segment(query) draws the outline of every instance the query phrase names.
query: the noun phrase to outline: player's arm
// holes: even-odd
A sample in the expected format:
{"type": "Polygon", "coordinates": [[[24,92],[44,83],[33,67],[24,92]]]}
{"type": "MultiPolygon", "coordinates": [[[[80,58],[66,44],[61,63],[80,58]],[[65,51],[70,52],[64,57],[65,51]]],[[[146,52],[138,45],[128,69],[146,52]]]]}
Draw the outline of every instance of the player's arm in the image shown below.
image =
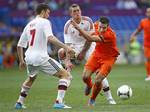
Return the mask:
{"type": "Polygon", "coordinates": [[[141,32],[142,28],[142,22],[140,22],[140,24],[138,28],[131,34],[130,38],[130,42],[132,42],[136,40],[138,34],[141,32]]]}
{"type": "Polygon", "coordinates": [[[104,41],[102,40],[103,36],[102,35],[98,36],[96,35],[92,35],[91,31],[90,33],[85,31],[79,27],[75,21],[71,20],[71,24],[79,31],[82,36],[83,34],[83,36],[87,41],[92,42],[97,42],[104,41]]]}
{"type": "Polygon", "coordinates": [[[25,67],[26,65],[24,59],[24,54],[23,56],[24,51],[23,53],[23,48],[26,48],[27,46],[28,39],[26,35],[25,30],[24,30],[19,40],[17,47],[17,52],[19,60],[19,68],[21,69],[25,67]]]}
{"type": "Polygon", "coordinates": [[[64,48],[68,54],[71,54],[75,52],[73,51],[72,48],[69,47],[60,41],[54,36],[49,36],[48,39],[49,42],[61,48],[64,48]]]}

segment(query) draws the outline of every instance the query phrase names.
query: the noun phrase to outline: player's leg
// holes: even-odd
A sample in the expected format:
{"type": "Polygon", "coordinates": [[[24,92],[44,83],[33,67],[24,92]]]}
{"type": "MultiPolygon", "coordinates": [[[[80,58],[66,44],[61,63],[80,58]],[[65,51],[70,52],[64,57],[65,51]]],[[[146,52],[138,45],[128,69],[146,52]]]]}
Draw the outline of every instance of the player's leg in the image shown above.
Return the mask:
{"type": "Polygon", "coordinates": [[[144,47],[144,54],[146,58],[145,67],[146,65],[147,78],[146,76],[145,81],[150,81],[150,48],[148,47],[144,47]]]}
{"type": "Polygon", "coordinates": [[[92,73],[92,71],[85,68],[84,69],[82,77],[83,81],[86,85],[85,90],[85,92],[84,92],[86,96],[90,94],[92,87],[93,86],[91,77],[92,73]]]}
{"type": "MultiPolygon", "coordinates": [[[[99,70],[103,76],[104,75],[107,76],[110,72],[113,65],[116,60],[116,58],[112,58],[108,59],[102,60],[102,63],[104,63],[99,70]]],[[[109,102],[109,104],[116,104],[116,103],[113,98],[111,94],[111,92],[109,86],[108,80],[105,78],[104,79],[102,82],[102,85],[104,93],[105,93],[106,97],[109,102]]]]}
{"type": "Polygon", "coordinates": [[[89,100],[88,106],[89,105],[90,106],[94,106],[95,105],[95,101],[97,96],[101,90],[102,86],[102,80],[106,77],[104,76],[99,72],[97,72],[95,79],[95,80],[92,90],[92,94],[89,100]]]}
{"type": "Polygon", "coordinates": [[[24,105],[24,101],[26,98],[31,87],[33,83],[36,78],[36,73],[37,75],[38,71],[37,67],[36,67],[29,65],[27,68],[28,75],[29,75],[27,79],[26,79],[22,85],[20,94],[16,104],[15,103],[15,108],[18,109],[26,108],[24,105]]]}
{"type": "Polygon", "coordinates": [[[70,108],[63,103],[63,98],[64,100],[65,94],[66,92],[68,87],[69,87],[71,80],[72,77],[71,76],[61,65],[62,64],[60,64],[55,60],[51,58],[47,61],[49,62],[45,62],[41,68],[41,70],[49,75],[51,75],[55,76],[59,78],[58,87],[58,91],[56,101],[54,105],[54,108],[61,108],[59,109],[64,108],[70,108]]]}
{"type": "Polygon", "coordinates": [[[92,73],[96,70],[97,64],[96,65],[97,61],[97,58],[93,55],[92,54],[85,65],[82,77],[83,81],[86,85],[85,90],[85,94],[86,96],[89,95],[92,87],[93,86],[91,77],[92,73]]]}
{"type": "MultiPolygon", "coordinates": [[[[59,61],[64,68],[69,72],[72,70],[73,65],[70,60],[69,64],[70,63],[71,64],[67,65],[68,63],[66,61],[66,53],[64,49],[62,48],[61,47],[58,51],[58,57],[59,61]]],[[[70,56],[70,58],[73,58],[75,56],[70,56]]]]}
{"type": "Polygon", "coordinates": [[[109,85],[107,78],[104,78],[102,82],[102,87],[105,95],[110,105],[111,104],[116,104],[115,100],[113,99],[109,85]]]}

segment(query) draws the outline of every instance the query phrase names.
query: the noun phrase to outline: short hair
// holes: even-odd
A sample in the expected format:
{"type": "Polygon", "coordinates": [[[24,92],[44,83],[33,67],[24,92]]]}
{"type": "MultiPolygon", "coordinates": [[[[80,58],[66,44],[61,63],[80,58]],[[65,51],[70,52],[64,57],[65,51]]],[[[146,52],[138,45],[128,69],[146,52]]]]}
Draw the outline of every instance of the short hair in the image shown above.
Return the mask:
{"type": "Polygon", "coordinates": [[[107,17],[103,16],[101,17],[100,17],[99,21],[103,24],[109,24],[109,19],[107,17]]]}
{"type": "Polygon", "coordinates": [[[72,8],[79,7],[79,8],[81,7],[77,4],[72,4],[69,8],[69,12],[73,11],[72,10],[72,8]]]}
{"type": "Polygon", "coordinates": [[[45,10],[49,9],[50,10],[49,6],[48,5],[44,3],[40,3],[36,8],[36,14],[39,14],[43,11],[41,10],[45,10]]]}

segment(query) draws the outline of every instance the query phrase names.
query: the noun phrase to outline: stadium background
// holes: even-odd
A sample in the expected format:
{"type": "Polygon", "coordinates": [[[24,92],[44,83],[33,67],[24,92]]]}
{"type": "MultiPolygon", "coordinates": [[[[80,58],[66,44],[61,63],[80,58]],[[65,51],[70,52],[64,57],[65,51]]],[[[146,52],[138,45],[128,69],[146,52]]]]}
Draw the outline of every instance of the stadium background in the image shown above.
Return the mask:
{"type": "MultiPolygon", "coordinates": [[[[150,5],[150,1],[148,0],[0,0],[0,66],[2,66],[8,68],[14,65],[17,65],[16,47],[17,41],[23,29],[27,22],[34,18],[34,10],[38,3],[47,2],[51,8],[52,10],[51,14],[50,15],[50,21],[51,19],[54,34],[62,41],[63,41],[63,28],[65,23],[68,19],[69,18],[68,9],[69,5],[73,3],[77,3],[81,6],[83,15],[91,17],[93,21],[97,20],[100,16],[108,16],[110,20],[110,24],[117,34],[117,38],[119,49],[120,47],[121,54],[126,54],[126,48],[128,48],[130,34],[136,29],[138,25],[140,20],[145,16],[145,8],[149,7],[150,5]]],[[[49,47],[49,52],[51,56],[56,56],[57,49],[54,45],[53,47],[49,47]]],[[[141,45],[143,41],[142,34],[141,34],[139,39],[138,37],[138,41],[139,41],[141,45]]]]}

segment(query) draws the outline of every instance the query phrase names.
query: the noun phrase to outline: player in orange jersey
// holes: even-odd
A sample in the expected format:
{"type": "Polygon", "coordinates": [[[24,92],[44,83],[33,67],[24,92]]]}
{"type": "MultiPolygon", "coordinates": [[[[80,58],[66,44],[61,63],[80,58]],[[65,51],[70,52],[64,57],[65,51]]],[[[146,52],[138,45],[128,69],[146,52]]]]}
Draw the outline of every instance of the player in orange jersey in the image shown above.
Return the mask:
{"type": "Polygon", "coordinates": [[[145,81],[150,81],[150,8],[147,8],[146,13],[147,18],[145,18],[141,20],[139,26],[131,35],[130,42],[132,42],[136,40],[138,34],[143,30],[144,32],[144,54],[146,58],[146,62],[145,62],[147,73],[147,78],[146,76],[145,81]]]}
{"type": "Polygon", "coordinates": [[[91,88],[92,90],[92,94],[89,101],[89,106],[94,106],[95,104],[95,100],[102,87],[102,84],[101,84],[104,78],[107,77],[110,72],[112,67],[116,60],[119,54],[118,49],[116,43],[116,35],[109,25],[109,21],[107,17],[102,17],[94,24],[95,30],[93,33],[89,33],[80,28],[76,22],[72,20],[71,23],[83,36],[83,37],[89,41],[96,42],[96,46],[93,52],[85,65],[83,73],[83,80],[86,85],[86,94],[90,94],[91,88]],[[92,83],[91,76],[95,71],[96,75],[94,84],[92,83]]]}
{"type": "MultiPolygon", "coordinates": [[[[94,30],[94,24],[91,18],[82,15],[82,11],[79,5],[77,4],[72,4],[69,8],[69,12],[71,17],[66,23],[64,27],[64,43],[72,48],[75,52],[75,53],[71,58],[72,61],[76,61],[81,62],[83,60],[87,61],[87,60],[91,54],[94,50],[96,43],[94,42],[89,42],[82,36],[84,35],[80,35],[80,32],[74,28],[74,27],[71,23],[72,18],[76,23],[77,23],[79,27],[85,31],[89,32],[93,32],[94,30]]],[[[109,85],[107,78],[106,78],[102,81],[102,85],[104,93],[109,104],[116,104],[115,100],[113,99],[109,85]]],[[[71,62],[65,64],[65,51],[62,47],[58,52],[58,56],[61,63],[66,65],[67,70],[69,71],[71,67],[68,66],[71,62]]],[[[87,95],[86,92],[85,95],[87,95]]]]}

